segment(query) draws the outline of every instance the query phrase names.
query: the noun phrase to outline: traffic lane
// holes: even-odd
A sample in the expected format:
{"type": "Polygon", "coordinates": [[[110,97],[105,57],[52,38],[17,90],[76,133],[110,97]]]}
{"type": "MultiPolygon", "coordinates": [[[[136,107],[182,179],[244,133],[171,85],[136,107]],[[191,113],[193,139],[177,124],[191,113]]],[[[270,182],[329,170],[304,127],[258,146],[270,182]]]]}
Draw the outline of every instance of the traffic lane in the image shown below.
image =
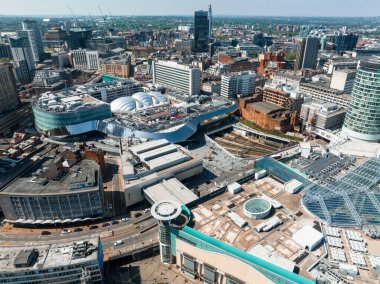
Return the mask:
{"type": "Polygon", "coordinates": [[[116,220],[121,223],[113,225],[111,224],[113,220],[99,224],[88,225],[87,227],[78,227],[83,229],[83,231],[77,232],[72,231],[76,228],[66,227],[65,226],[65,230],[70,230],[72,233],[62,234],[61,229],[50,229],[51,234],[49,235],[41,235],[42,231],[49,231],[49,229],[31,229],[32,231],[19,232],[15,233],[9,232],[2,232],[0,235],[0,240],[4,239],[5,240],[15,239],[20,240],[20,239],[27,240],[33,239],[60,240],[70,239],[74,236],[77,237],[88,236],[89,233],[94,234],[100,234],[109,232],[114,231],[116,235],[122,232],[127,232],[130,227],[139,227],[136,229],[143,229],[152,224],[152,220],[154,220],[150,214],[136,219],[130,219],[127,221],[122,222],[121,220],[116,220]],[[89,227],[95,225],[99,227],[96,229],[90,230],[89,227]],[[111,225],[105,228],[101,226],[105,223],[109,223],[111,225]],[[56,231],[51,231],[52,230],[58,230],[56,231]]]}

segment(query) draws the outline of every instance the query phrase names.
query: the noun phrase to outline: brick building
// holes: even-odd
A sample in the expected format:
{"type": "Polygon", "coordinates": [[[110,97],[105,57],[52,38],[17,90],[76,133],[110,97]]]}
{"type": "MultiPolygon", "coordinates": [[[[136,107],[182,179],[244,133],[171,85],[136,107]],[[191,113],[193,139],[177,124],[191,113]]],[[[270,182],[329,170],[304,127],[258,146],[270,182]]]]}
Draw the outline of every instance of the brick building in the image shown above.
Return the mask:
{"type": "Polygon", "coordinates": [[[242,117],[254,123],[259,126],[268,130],[276,130],[284,132],[291,131],[297,126],[299,121],[298,117],[297,112],[290,111],[283,107],[267,102],[262,102],[258,96],[254,97],[245,99],[243,98],[239,100],[239,110],[242,117]]]}
{"type": "Polygon", "coordinates": [[[237,57],[224,53],[220,53],[218,56],[218,62],[222,64],[228,64],[229,66],[229,71],[232,72],[250,71],[254,71],[255,69],[255,63],[247,58],[237,57]]]}
{"type": "Polygon", "coordinates": [[[275,53],[269,52],[264,53],[266,54],[260,54],[259,57],[259,67],[257,68],[257,72],[261,74],[266,75],[267,73],[271,73],[271,71],[280,70],[278,69],[282,70],[286,68],[285,55],[284,51],[279,51],[275,53]]]}
{"type": "Polygon", "coordinates": [[[263,89],[259,88],[256,89],[263,94],[263,101],[266,102],[272,103],[282,107],[286,108],[287,110],[300,112],[303,101],[303,97],[299,96],[293,97],[292,98],[290,93],[281,89],[279,89],[268,87],[264,87],[263,89]]]}

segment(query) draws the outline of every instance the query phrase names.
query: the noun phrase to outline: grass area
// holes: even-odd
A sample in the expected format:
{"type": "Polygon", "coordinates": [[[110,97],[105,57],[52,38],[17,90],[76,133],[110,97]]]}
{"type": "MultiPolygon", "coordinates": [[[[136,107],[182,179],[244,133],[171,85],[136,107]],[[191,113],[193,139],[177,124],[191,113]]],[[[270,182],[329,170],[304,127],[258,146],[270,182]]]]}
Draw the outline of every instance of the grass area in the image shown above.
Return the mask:
{"type": "Polygon", "coordinates": [[[288,135],[287,135],[280,131],[276,130],[268,130],[261,127],[250,121],[240,117],[239,122],[245,125],[246,126],[258,131],[268,134],[276,136],[298,142],[302,142],[304,140],[301,138],[295,137],[288,135]]]}

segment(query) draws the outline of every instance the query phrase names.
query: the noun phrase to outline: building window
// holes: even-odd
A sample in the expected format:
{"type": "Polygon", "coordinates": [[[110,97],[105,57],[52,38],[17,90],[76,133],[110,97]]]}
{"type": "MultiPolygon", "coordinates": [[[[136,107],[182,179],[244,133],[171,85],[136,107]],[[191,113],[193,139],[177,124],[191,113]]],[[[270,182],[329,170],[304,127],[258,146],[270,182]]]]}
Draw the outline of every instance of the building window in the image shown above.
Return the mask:
{"type": "Polygon", "coordinates": [[[204,283],[210,284],[214,284],[216,280],[216,269],[213,267],[206,264],[204,264],[203,267],[203,275],[204,283]]]}

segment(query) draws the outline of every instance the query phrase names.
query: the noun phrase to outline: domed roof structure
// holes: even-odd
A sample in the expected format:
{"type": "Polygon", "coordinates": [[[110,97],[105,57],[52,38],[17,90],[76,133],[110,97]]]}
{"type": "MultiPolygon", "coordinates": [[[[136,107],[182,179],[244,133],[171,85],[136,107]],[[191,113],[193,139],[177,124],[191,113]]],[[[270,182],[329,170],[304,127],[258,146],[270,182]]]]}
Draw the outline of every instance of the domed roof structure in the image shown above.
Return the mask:
{"type": "Polygon", "coordinates": [[[169,104],[169,100],[164,96],[160,93],[156,92],[139,92],[132,95],[133,96],[122,97],[112,101],[110,105],[112,113],[117,114],[122,114],[151,108],[169,104]]]}

